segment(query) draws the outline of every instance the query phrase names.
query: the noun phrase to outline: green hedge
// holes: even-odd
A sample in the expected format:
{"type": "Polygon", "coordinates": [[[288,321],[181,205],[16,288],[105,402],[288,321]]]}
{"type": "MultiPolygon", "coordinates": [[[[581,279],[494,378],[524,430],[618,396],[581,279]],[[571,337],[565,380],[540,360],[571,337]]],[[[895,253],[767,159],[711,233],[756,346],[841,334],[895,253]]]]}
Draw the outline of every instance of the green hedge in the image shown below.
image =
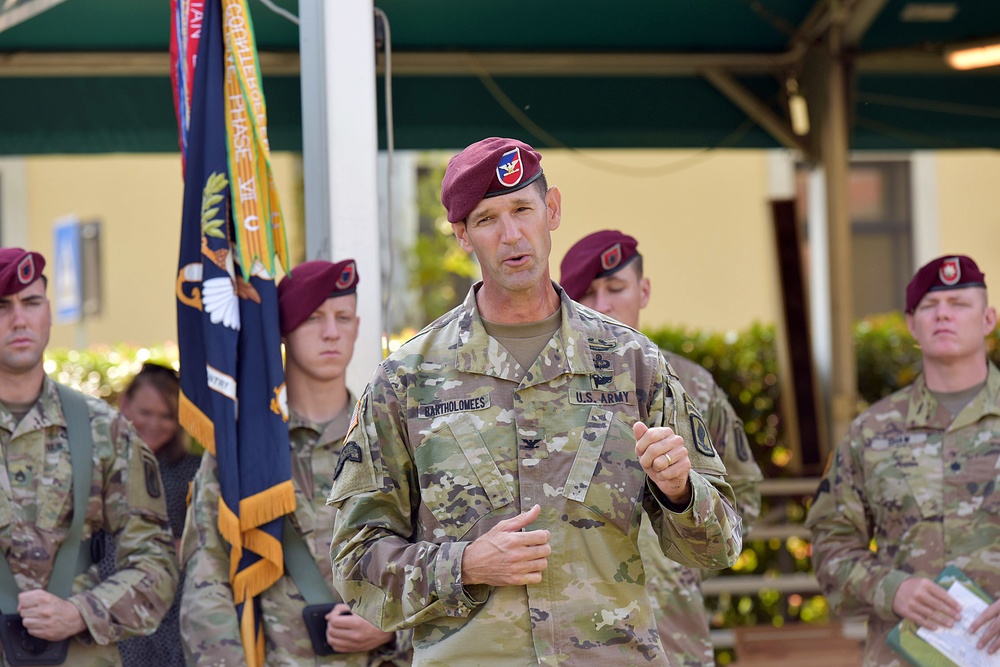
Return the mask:
{"type": "MultiPolygon", "coordinates": [[[[782,413],[780,372],[774,326],[757,323],[745,330],[721,334],[674,327],[645,332],[661,348],[683,355],[707,368],[730,398],[732,405],[744,422],[750,440],[765,476],[783,476],[791,455],[782,413]]],[[[859,412],[872,403],[912,382],[920,372],[920,352],[908,330],[902,313],[871,316],[857,323],[854,330],[859,397],[859,412]]],[[[1000,364],[1000,329],[987,338],[987,351],[994,363],[1000,364]]]]}
{"type": "Polygon", "coordinates": [[[59,382],[96,397],[105,399],[113,405],[117,405],[120,394],[125,390],[134,375],[139,372],[144,362],[148,361],[178,368],[178,355],[176,345],[170,344],[148,347],[138,347],[125,344],[120,344],[113,346],[94,346],[82,351],[60,348],[46,349],[44,365],[46,373],[59,382]]]}

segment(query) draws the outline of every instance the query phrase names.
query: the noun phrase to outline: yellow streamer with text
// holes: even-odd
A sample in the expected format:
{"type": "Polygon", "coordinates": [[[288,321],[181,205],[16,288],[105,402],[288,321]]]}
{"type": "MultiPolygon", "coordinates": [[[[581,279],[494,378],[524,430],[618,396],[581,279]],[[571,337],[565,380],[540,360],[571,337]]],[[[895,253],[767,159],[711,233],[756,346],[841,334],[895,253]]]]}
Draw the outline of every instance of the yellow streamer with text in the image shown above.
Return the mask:
{"type": "Polygon", "coordinates": [[[225,84],[225,106],[232,207],[238,256],[244,279],[249,280],[254,262],[259,262],[273,279],[275,255],[285,270],[289,269],[287,243],[279,199],[269,158],[266,109],[251,20],[245,0],[223,0],[223,17],[226,69],[225,84]]]}

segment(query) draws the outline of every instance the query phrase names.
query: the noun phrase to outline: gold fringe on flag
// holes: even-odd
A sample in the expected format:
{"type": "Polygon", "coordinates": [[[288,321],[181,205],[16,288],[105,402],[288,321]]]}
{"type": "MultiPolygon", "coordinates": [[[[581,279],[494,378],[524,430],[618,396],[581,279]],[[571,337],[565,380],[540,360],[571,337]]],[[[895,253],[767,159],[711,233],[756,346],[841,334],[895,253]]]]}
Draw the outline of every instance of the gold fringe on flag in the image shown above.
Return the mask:
{"type": "Polygon", "coordinates": [[[188,434],[198,442],[208,451],[215,455],[215,434],[213,422],[181,391],[179,395],[178,414],[179,422],[188,434]]]}
{"type": "Polygon", "coordinates": [[[296,507],[296,502],[293,481],[286,480],[261,492],[241,499],[239,505],[239,513],[241,530],[245,532],[263,525],[277,518],[293,512],[296,507]]]}

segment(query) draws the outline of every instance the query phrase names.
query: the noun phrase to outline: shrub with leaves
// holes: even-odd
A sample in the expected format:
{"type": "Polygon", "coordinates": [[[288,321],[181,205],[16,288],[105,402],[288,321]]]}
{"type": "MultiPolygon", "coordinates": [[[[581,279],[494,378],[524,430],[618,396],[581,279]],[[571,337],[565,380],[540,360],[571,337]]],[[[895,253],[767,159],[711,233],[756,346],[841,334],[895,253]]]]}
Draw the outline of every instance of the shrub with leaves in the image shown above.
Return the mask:
{"type": "Polygon", "coordinates": [[[176,344],[166,343],[160,346],[138,347],[122,344],[111,346],[93,346],[83,351],[50,347],[45,353],[44,370],[54,380],[95,397],[103,399],[116,406],[119,397],[134,376],[146,361],[178,368],[178,353],[176,344]]]}

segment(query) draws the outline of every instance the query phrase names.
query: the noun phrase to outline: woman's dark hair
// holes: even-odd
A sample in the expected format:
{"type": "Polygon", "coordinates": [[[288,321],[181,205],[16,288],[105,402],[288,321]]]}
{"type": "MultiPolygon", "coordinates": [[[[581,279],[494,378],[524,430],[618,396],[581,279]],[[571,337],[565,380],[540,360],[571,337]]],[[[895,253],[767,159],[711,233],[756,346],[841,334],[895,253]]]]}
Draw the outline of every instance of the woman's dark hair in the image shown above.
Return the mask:
{"type": "MultiPolygon", "coordinates": [[[[151,387],[158,392],[165,402],[174,420],[178,420],[178,408],[180,387],[178,372],[171,367],[149,362],[145,362],[141,369],[133,378],[125,391],[125,396],[129,399],[133,399],[138,389],[145,385],[151,387]]],[[[188,446],[185,431],[178,425],[174,438],[163,446],[162,453],[168,462],[174,463],[180,460],[188,451],[188,446]]]]}

